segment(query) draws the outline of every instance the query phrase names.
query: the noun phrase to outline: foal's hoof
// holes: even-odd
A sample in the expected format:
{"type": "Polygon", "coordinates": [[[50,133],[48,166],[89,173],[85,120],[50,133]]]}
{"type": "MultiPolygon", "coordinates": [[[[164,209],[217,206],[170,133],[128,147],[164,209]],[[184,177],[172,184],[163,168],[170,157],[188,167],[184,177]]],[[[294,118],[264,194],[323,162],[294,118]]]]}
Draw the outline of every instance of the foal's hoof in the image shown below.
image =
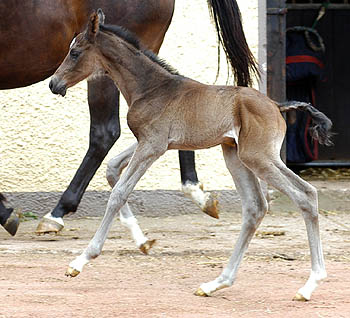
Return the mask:
{"type": "Polygon", "coordinates": [[[293,301],[298,301],[305,302],[309,300],[307,299],[302,295],[300,293],[296,293],[296,294],[293,299],[293,301]]]}
{"type": "Polygon", "coordinates": [[[217,206],[218,204],[218,200],[216,199],[216,195],[210,194],[209,198],[208,199],[205,204],[204,208],[201,210],[205,213],[214,218],[219,219],[219,211],[217,206]]]}
{"type": "Polygon", "coordinates": [[[55,233],[56,234],[62,230],[64,226],[61,224],[51,219],[43,217],[37,227],[35,234],[39,235],[51,233],[55,233]]]}
{"type": "Polygon", "coordinates": [[[18,229],[19,225],[19,218],[16,212],[12,212],[12,213],[8,218],[4,225],[3,226],[7,232],[11,234],[13,236],[15,235],[18,229]]]}
{"type": "Polygon", "coordinates": [[[209,297],[209,295],[204,292],[201,288],[199,288],[195,291],[194,295],[204,297],[209,297]]]}
{"type": "Polygon", "coordinates": [[[79,275],[80,273],[81,272],[71,267],[68,267],[67,271],[66,271],[65,275],[69,277],[75,277],[79,275]]]}
{"type": "Polygon", "coordinates": [[[143,254],[144,253],[147,256],[149,251],[156,242],[155,238],[154,240],[148,240],[144,243],[142,245],[141,244],[139,248],[143,254]]]}

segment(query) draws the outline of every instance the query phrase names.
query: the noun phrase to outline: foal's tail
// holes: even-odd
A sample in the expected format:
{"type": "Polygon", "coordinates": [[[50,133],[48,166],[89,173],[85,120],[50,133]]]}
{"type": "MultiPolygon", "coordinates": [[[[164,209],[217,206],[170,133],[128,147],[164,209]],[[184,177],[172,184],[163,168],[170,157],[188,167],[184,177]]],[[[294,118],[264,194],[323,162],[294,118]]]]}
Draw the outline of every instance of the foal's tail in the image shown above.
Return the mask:
{"type": "Polygon", "coordinates": [[[219,41],[219,42],[223,47],[228,61],[230,61],[235,79],[236,84],[239,86],[252,86],[252,78],[251,74],[254,74],[256,77],[260,77],[258,65],[248,46],[243,30],[240,11],[236,0],[208,0],[208,4],[212,19],[215,25],[219,41]]]}
{"type": "Polygon", "coordinates": [[[318,140],[319,143],[327,146],[334,145],[330,138],[334,135],[331,131],[332,125],[332,121],[323,113],[319,111],[309,103],[302,102],[296,101],[291,101],[283,103],[277,103],[278,106],[281,112],[287,112],[291,110],[301,110],[307,112],[311,117],[312,121],[312,125],[310,129],[311,135],[314,139],[318,140]]]}

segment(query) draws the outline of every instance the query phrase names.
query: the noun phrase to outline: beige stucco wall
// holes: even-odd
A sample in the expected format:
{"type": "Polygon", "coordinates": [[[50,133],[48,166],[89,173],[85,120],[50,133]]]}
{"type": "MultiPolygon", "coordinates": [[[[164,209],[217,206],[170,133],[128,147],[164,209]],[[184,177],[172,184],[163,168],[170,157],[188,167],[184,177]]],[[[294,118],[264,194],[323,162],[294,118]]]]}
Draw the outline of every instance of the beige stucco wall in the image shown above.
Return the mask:
{"type": "MultiPolygon", "coordinates": [[[[89,128],[89,116],[86,98],[86,81],[69,90],[65,98],[55,96],[49,91],[48,80],[25,88],[4,91],[0,91],[1,124],[0,129],[0,191],[5,192],[30,192],[63,191],[71,180],[87,149],[89,128]]],[[[205,83],[214,83],[217,67],[217,50],[214,29],[210,22],[206,0],[177,0],[174,18],[159,55],[185,75],[205,83]]],[[[212,149],[196,151],[197,173],[207,189],[212,190],[229,189],[233,187],[232,179],[228,174],[223,161],[220,146],[212,149]]],[[[176,190],[180,189],[180,178],[177,151],[170,151],[157,161],[138,184],[136,189],[165,189],[176,190]]],[[[109,158],[121,151],[135,140],[128,129],[125,118],[127,108],[123,100],[121,108],[122,135],[111,151],[89,186],[88,190],[109,190],[105,177],[106,164],[109,158]]],[[[239,0],[248,42],[256,57],[258,46],[258,19],[257,0],[239,0]]],[[[226,66],[222,58],[221,75],[217,83],[226,84],[226,66]]]]}

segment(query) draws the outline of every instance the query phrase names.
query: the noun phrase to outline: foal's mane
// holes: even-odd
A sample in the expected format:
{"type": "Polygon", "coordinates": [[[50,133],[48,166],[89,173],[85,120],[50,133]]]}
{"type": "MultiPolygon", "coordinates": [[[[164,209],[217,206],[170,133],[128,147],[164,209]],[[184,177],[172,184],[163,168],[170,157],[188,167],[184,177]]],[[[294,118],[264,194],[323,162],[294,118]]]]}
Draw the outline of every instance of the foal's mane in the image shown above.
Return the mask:
{"type": "Polygon", "coordinates": [[[171,74],[174,75],[180,75],[178,71],[168,64],[167,62],[160,58],[156,54],[149,50],[145,50],[141,48],[140,41],[134,33],[123,27],[116,25],[109,25],[101,24],[99,27],[101,31],[105,31],[110,32],[117,36],[121,38],[128,43],[144,54],[146,56],[152,61],[156,63],[171,74]]]}

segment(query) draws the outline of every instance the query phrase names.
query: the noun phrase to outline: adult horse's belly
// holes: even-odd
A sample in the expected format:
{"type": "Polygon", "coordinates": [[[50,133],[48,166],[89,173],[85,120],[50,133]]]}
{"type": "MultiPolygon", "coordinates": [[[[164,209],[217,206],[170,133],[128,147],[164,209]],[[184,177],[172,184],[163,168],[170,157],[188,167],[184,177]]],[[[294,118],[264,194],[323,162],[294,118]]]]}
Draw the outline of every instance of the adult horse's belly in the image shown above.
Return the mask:
{"type": "Polygon", "coordinates": [[[76,27],[75,19],[71,9],[67,8],[66,1],[55,0],[47,1],[22,1],[19,6],[17,1],[0,5],[0,74],[0,89],[5,89],[26,86],[42,80],[52,75],[55,70],[63,60],[69,48],[70,42],[74,35],[74,30],[76,27]]]}

